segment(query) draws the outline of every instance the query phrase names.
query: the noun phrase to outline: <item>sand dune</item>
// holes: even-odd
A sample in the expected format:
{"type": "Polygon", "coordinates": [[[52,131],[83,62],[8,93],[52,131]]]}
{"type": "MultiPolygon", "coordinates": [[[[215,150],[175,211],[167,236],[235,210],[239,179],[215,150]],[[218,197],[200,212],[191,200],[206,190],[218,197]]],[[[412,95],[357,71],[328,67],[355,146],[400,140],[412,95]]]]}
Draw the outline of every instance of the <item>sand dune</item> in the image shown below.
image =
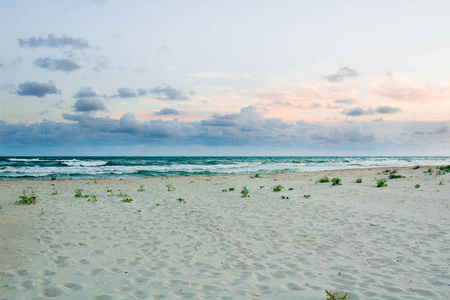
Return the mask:
{"type": "Polygon", "coordinates": [[[348,299],[450,299],[450,234],[450,174],[439,175],[427,173],[427,166],[419,169],[397,168],[403,178],[388,180],[388,187],[376,188],[374,178],[387,178],[382,169],[367,169],[297,173],[261,174],[261,178],[252,178],[248,175],[212,176],[108,180],[2,181],[1,186],[0,230],[0,299],[38,299],[51,297],[75,299],[326,299],[325,289],[341,294],[349,292],[348,299]],[[35,190],[38,202],[33,205],[14,205],[22,190],[35,190]],[[342,178],[341,187],[315,181],[325,176],[342,178]],[[96,195],[98,202],[74,196],[76,188],[83,189],[83,194],[96,195]],[[249,197],[240,197],[243,186],[248,187],[249,197]],[[123,202],[120,192],[134,200],[129,203],[123,202]],[[284,187],[279,193],[272,190],[276,184],[284,187]],[[363,183],[355,183],[356,178],[362,178],[363,183]],[[167,184],[176,189],[169,192],[167,184]],[[145,191],[138,191],[143,184],[145,191]]]}

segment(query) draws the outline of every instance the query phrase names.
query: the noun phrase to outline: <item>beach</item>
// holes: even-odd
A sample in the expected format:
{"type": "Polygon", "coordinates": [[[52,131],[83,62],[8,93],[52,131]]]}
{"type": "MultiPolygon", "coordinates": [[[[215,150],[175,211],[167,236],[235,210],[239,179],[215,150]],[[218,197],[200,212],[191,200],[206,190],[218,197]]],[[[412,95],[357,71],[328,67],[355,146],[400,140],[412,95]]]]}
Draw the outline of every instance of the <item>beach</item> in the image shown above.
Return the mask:
{"type": "Polygon", "coordinates": [[[130,179],[76,179],[0,181],[0,299],[42,299],[46,298],[71,299],[327,299],[325,290],[342,295],[348,292],[348,299],[450,299],[450,293],[450,173],[438,175],[436,166],[422,166],[416,169],[410,167],[374,168],[288,173],[134,178],[130,179]],[[35,193],[37,202],[30,205],[16,205],[23,190],[35,193]],[[387,179],[386,187],[377,187],[376,179],[387,179]],[[390,179],[388,169],[404,177],[390,179]],[[332,178],[340,178],[342,185],[332,185],[332,178]],[[331,182],[319,183],[326,175],[331,182]],[[241,192],[245,186],[248,193],[246,197],[241,192]]]}

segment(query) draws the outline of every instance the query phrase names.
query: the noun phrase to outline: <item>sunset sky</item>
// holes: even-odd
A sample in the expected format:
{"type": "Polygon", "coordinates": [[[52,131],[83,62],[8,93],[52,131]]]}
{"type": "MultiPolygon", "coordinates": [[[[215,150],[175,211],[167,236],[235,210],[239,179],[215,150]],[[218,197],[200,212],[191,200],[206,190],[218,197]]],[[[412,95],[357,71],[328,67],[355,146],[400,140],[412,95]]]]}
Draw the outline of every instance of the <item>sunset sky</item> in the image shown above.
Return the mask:
{"type": "Polygon", "coordinates": [[[450,1],[320,1],[171,1],[87,1],[6,1],[0,3],[0,155],[450,155],[450,1]]]}

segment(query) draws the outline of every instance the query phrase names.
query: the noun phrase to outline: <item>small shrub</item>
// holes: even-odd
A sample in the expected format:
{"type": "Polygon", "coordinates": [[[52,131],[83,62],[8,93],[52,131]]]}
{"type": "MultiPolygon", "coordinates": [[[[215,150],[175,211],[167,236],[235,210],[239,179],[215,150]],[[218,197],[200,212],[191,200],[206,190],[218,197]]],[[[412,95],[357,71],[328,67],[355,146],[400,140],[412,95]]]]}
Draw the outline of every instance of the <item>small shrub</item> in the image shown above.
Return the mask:
{"type": "Polygon", "coordinates": [[[266,186],[260,186],[260,189],[262,189],[266,186]]]}
{"type": "Polygon", "coordinates": [[[427,172],[429,173],[433,173],[435,171],[431,168],[429,168],[427,172]]]}
{"type": "Polygon", "coordinates": [[[281,196],[282,199],[289,199],[289,197],[287,196],[281,196]]]}
{"type": "Polygon", "coordinates": [[[444,186],[444,182],[442,180],[439,184],[440,186],[444,186]]]}
{"type": "Polygon", "coordinates": [[[393,173],[392,172],[389,176],[390,179],[393,179],[404,178],[406,177],[398,174],[399,175],[397,175],[393,173]]]}
{"type": "Polygon", "coordinates": [[[254,178],[261,178],[261,175],[260,174],[256,174],[255,173],[254,178]]]}
{"type": "Polygon", "coordinates": [[[97,196],[95,195],[89,195],[88,198],[87,202],[91,202],[94,203],[98,201],[97,198],[97,196]]]}
{"type": "Polygon", "coordinates": [[[290,188],[287,190],[291,191],[295,189],[294,188],[290,188]]]}
{"type": "Polygon", "coordinates": [[[175,191],[175,186],[174,188],[171,184],[167,184],[169,185],[166,185],[168,191],[175,191]]]}
{"type": "Polygon", "coordinates": [[[320,183],[328,183],[330,181],[328,177],[326,176],[325,176],[317,181],[320,183]]]}
{"type": "Polygon", "coordinates": [[[420,188],[420,184],[416,184],[415,187],[416,188],[420,188]]]}
{"type": "Polygon", "coordinates": [[[386,171],[382,171],[385,173],[390,173],[392,171],[389,169],[384,170],[386,171]]]}
{"type": "Polygon", "coordinates": [[[226,189],[222,189],[222,192],[227,192],[227,190],[226,189]]]}
{"type": "Polygon", "coordinates": [[[326,290],[325,289],[327,296],[326,300],[347,300],[348,293],[345,294],[341,296],[340,297],[336,291],[336,293],[332,293],[326,290]]]}
{"type": "Polygon", "coordinates": [[[284,187],[281,185],[277,185],[273,187],[273,191],[276,192],[277,192],[281,191],[284,187]]]}
{"type": "Polygon", "coordinates": [[[375,179],[377,182],[377,187],[385,187],[387,186],[386,181],[387,183],[387,179],[381,178],[383,179],[375,179]]]}
{"type": "Polygon", "coordinates": [[[411,169],[415,170],[420,168],[420,166],[418,165],[415,166],[411,169]]]}
{"type": "Polygon", "coordinates": [[[362,178],[358,178],[357,180],[356,178],[356,183],[362,183],[362,178]]]}
{"type": "Polygon", "coordinates": [[[83,189],[80,189],[76,188],[74,192],[75,192],[75,197],[79,197],[77,198],[83,197],[82,193],[83,191],[83,189]]]}
{"type": "Polygon", "coordinates": [[[130,203],[134,200],[133,199],[126,197],[122,199],[122,202],[129,203],[130,203]]]}
{"type": "Polygon", "coordinates": [[[242,196],[240,197],[249,197],[249,192],[247,188],[247,186],[244,186],[241,192],[242,196]]]}
{"type": "Polygon", "coordinates": [[[138,192],[144,192],[145,191],[144,186],[145,185],[140,185],[140,189],[139,187],[138,192]]]}
{"type": "Polygon", "coordinates": [[[181,203],[182,201],[182,203],[186,203],[184,199],[182,198],[178,198],[177,200],[181,203]]]}
{"type": "Polygon", "coordinates": [[[28,191],[23,190],[21,196],[19,196],[20,200],[16,201],[17,204],[24,204],[26,205],[35,204],[37,200],[36,201],[36,197],[34,191],[31,191],[29,196],[28,194],[28,191]]]}
{"type": "Polygon", "coordinates": [[[311,195],[307,194],[308,195],[303,195],[303,197],[309,199],[307,198],[311,198],[311,195]]]}
{"type": "Polygon", "coordinates": [[[342,185],[341,180],[340,178],[333,178],[332,181],[332,186],[338,185],[342,185]]]}
{"type": "Polygon", "coordinates": [[[229,188],[229,191],[234,191],[236,189],[234,188],[229,188]]]}

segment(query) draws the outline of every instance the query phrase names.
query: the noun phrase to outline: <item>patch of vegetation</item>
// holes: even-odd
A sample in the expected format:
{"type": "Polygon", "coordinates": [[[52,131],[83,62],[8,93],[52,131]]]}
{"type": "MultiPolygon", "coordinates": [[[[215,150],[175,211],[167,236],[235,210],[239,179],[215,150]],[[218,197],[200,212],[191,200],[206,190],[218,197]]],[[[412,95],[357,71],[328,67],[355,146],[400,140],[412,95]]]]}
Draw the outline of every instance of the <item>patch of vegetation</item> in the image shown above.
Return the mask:
{"type": "Polygon", "coordinates": [[[227,192],[229,190],[223,189],[222,188],[222,192],[227,192]]]}
{"type": "Polygon", "coordinates": [[[259,175],[258,173],[254,175],[253,178],[262,178],[260,174],[259,175]]]}
{"type": "Polygon", "coordinates": [[[174,188],[171,184],[167,184],[169,185],[166,185],[168,191],[175,191],[175,186],[174,188]]]}
{"type": "Polygon", "coordinates": [[[241,194],[243,195],[240,197],[250,197],[249,195],[249,191],[247,187],[248,186],[244,186],[242,189],[241,194]]]}
{"type": "Polygon", "coordinates": [[[420,184],[416,184],[415,187],[416,188],[420,188],[420,184]]]}
{"type": "Polygon", "coordinates": [[[141,213],[143,211],[141,210],[137,210],[138,213],[141,213]]]}
{"type": "Polygon", "coordinates": [[[383,171],[383,173],[389,173],[393,172],[389,169],[385,169],[387,170],[383,171]]]}
{"type": "Polygon", "coordinates": [[[91,195],[87,196],[84,196],[88,198],[87,202],[91,202],[94,203],[98,201],[97,198],[97,196],[95,195],[91,195]]]}
{"type": "Polygon", "coordinates": [[[281,196],[282,199],[289,199],[289,197],[287,196],[281,196]]]}
{"type": "Polygon", "coordinates": [[[97,184],[97,179],[94,179],[94,184],[97,184]]]}
{"type": "Polygon", "coordinates": [[[122,202],[129,203],[131,203],[133,200],[134,199],[128,198],[126,195],[122,200],[122,202]]]}
{"type": "Polygon", "coordinates": [[[396,174],[392,173],[389,175],[389,179],[393,179],[404,178],[406,177],[399,174],[396,174]]]}
{"type": "Polygon", "coordinates": [[[327,290],[325,290],[327,295],[327,296],[326,300],[347,300],[348,293],[344,294],[345,295],[339,296],[340,295],[336,292],[337,293],[332,293],[327,290]]]}
{"type": "Polygon", "coordinates": [[[311,195],[307,194],[305,195],[303,195],[303,197],[309,199],[307,198],[311,198],[311,195]]]}
{"type": "Polygon", "coordinates": [[[229,188],[229,191],[234,191],[236,189],[234,188],[229,188]]]}
{"type": "Polygon", "coordinates": [[[383,179],[375,179],[377,182],[377,187],[385,187],[387,186],[386,181],[387,183],[387,179],[381,178],[383,179]]]}
{"type": "Polygon", "coordinates": [[[362,178],[357,178],[356,181],[356,183],[362,183],[362,178]]]}
{"type": "Polygon", "coordinates": [[[429,168],[427,172],[431,174],[432,173],[435,171],[431,168],[429,168]]]}
{"type": "Polygon", "coordinates": [[[277,192],[281,191],[284,187],[281,185],[277,185],[273,187],[273,192],[277,192]]]}
{"type": "Polygon", "coordinates": [[[75,192],[75,197],[79,197],[77,198],[83,197],[82,193],[83,191],[83,189],[80,189],[76,188],[74,192],[75,192]]]}
{"type": "Polygon", "coordinates": [[[295,189],[294,188],[290,188],[287,190],[291,191],[295,189]]]}
{"type": "Polygon", "coordinates": [[[441,186],[445,185],[444,184],[444,182],[442,181],[438,184],[441,186]]]}
{"type": "Polygon", "coordinates": [[[323,176],[325,177],[319,179],[318,182],[321,183],[328,183],[330,181],[328,177],[327,176],[323,176]]]}
{"type": "Polygon", "coordinates": [[[144,185],[140,185],[140,189],[139,187],[138,192],[144,192],[145,190],[144,185]]]}
{"type": "Polygon", "coordinates": [[[128,195],[122,192],[120,192],[120,193],[116,195],[119,197],[127,197],[128,195]]]}
{"type": "Polygon", "coordinates": [[[178,198],[177,200],[181,203],[186,203],[184,199],[182,198],[178,198]]]}
{"type": "Polygon", "coordinates": [[[333,178],[332,181],[332,186],[338,185],[342,185],[341,180],[340,178],[333,178]]]}
{"type": "Polygon", "coordinates": [[[17,204],[21,204],[26,205],[34,204],[37,202],[34,190],[30,192],[23,190],[21,196],[19,196],[20,200],[16,201],[17,204]]]}
{"type": "Polygon", "coordinates": [[[266,186],[260,186],[260,189],[262,189],[266,186]]]}
{"type": "Polygon", "coordinates": [[[420,166],[418,165],[415,166],[411,169],[415,170],[420,168],[420,166]]]}

